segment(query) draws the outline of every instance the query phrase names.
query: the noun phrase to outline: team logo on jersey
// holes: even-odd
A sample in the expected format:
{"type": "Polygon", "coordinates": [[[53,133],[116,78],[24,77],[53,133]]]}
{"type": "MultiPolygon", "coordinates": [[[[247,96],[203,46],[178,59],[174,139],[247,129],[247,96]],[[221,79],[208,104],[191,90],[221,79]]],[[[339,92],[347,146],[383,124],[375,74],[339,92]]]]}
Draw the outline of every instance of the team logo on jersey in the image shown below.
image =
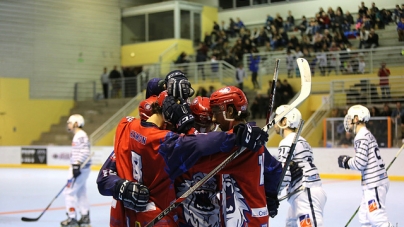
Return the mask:
{"type": "Polygon", "coordinates": [[[198,103],[198,99],[196,97],[193,101],[193,104],[197,104],[198,103]]]}
{"type": "Polygon", "coordinates": [[[148,110],[152,109],[151,108],[151,105],[148,103],[145,104],[145,109],[148,110]]]}
{"type": "Polygon", "coordinates": [[[306,214],[299,217],[300,224],[300,227],[312,227],[311,219],[310,218],[309,214],[306,214]]]}
{"type": "Polygon", "coordinates": [[[245,200],[237,183],[230,175],[224,173],[223,177],[222,182],[223,187],[222,192],[223,199],[222,204],[225,208],[224,214],[225,216],[226,226],[239,227],[244,227],[248,226],[248,220],[246,217],[245,213],[251,213],[251,211],[245,200]]]}
{"type": "Polygon", "coordinates": [[[369,212],[370,212],[374,211],[378,209],[376,202],[373,198],[372,200],[368,201],[368,206],[369,212]]]}
{"type": "Polygon", "coordinates": [[[127,116],[126,119],[128,122],[132,122],[134,118],[135,117],[129,116],[127,116]]]}
{"type": "MultiPolygon", "coordinates": [[[[189,225],[194,226],[205,226],[218,227],[220,226],[219,211],[219,204],[217,196],[216,198],[217,186],[216,178],[212,178],[208,181],[197,190],[186,198],[184,202],[183,211],[184,219],[189,225]]],[[[185,179],[177,188],[177,196],[180,196],[196,183],[203,178],[206,174],[199,172],[192,176],[192,179],[188,180],[185,179]]]]}

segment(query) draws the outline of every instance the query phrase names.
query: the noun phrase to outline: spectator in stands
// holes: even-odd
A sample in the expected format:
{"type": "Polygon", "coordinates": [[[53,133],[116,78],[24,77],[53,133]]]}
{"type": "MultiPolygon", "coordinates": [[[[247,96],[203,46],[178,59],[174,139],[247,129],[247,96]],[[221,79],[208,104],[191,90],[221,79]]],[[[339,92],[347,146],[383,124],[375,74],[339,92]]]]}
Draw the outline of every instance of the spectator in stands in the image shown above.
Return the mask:
{"type": "Polygon", "coordinates": [[[374,1],[373,3],[372,1],[372,7],[370,9],[371,12],[376,14],[377,13],[379,12],[378,6],[377,8],[374,1]]]}
{"type": "Polygon", "coordinates": [[[212,55],[211,58],[211,70],[212,74],[211,78],[212,82],[215,78],[218,78],[219,67],[219,63],[218,63],[216,55],[212,55]]]}
{"type": "Polygon", "coordinates": [[[403,133],[404,129],[404,108],[401,107],[401,103],[400,102],[396,102],[396,107],[397,108],[393,109],[391,117],[392,119],[393,124],[398,125],[396,126],[400,129],[397,132],[397,136],[398,138],[402,138],[403,133]]]}
{"type": "Polygon", "coordinates": [[[388,117],[389,115],[391,118],[392,112],[390,108],[388,103],[385,103],[383,106],[383,108],[381,112],[380,111],[380,116],[384,116],[388,117]]]}
{"type": "Polygon", "coordinates": [[[317,52],[316,55],[317,60],[321,75],[321,76],[325,76],[326,75],[327,61],[327,57],[326,50],[322,48],[321,51],[317,52]]]}
{"type": "Polygon", "coordinates": [[[284,27],[285,31],[288,31],[286,32],[294,30],[295,21],[291,11],[289,9],[288,14],[288,15],[285,22],[284,27]]]}
{"type": "Polygon", "coordinates": [[[346,11],[345,14],[344,18],[346,22],[347,20],[348,24],[352,25],[353,23],[354,25],[354,20],[352,15],[351,15],[349,11],[346,11]]]}
{"type": "Polygon", "coordinates": [[[287,50],[286,59],[287,72],[288,78],[293,78],[294,65],[295,63],[296,58],[294,54],[292,54],[291,50],[287,50]]]}
{"type": "Polygon", "coordinates": [[[366,43],[366,47],[369,48],[375,48],[379,46],[379,37],[377,33],[374,32],[376,31],[372,28],[371,27],[369,34],[368,33],[368,38],[366,43]]]}
{"type": "Polygon", "coordinates": [[[345,132],[344,138],[343,136],[338,143],[338,146],[344,148],[352,147],[353,145],[353,140],[352,133],[348,132],[345,132]]]}
{"type": "Polygon", "coordinates": [[[379,83],[381,91],[382,97],[384,99],[390,99],[390,89],[389,82],[390,70],[386,67],[386,63],[382,61],[381,66],[378,72],[378,76],[380,79],[379,83]]]}
{"type": "Polygon", "coordinates": [[[200,86],[197,91],[195,95],[195,97],[198,96],[205,97],[209,97],[208,95],[208,91],[204,88],[206,87],[200,86]]]}
{"type": "Polygon", "coordinates": [[[236,31],[239,31],[235,29],[238,29],[236,25],[236,22],[231,18],[229,18],[229,33],[231,37],[236,37],[236,31]]]}
{"type": "Polygon", "coordinates": [[[252,118],[253,119],[261,118],[263,116],[260,116],[260,106],[262,105],[262,101],[261,98],[262,100],[261,94],[258,93],[254,99],[252,103],[250,108],[251,112],[252,118]]]}
{"type": "Polygon", "coordinates": [[[122,79],[121,73],[117,70],[117,66],[115,65],[109,74],[109,78],[111,82],[112,86],[111,97],[116,98],[120,97],[119,96],[119,94],[121,87],[121,77],[122,79]]]}
{"type": "Polygon", "coordinates": [[[239,62],[236,70],[236,74],[235,77],[237,85],[238,88],[243,91],[243,84],[244,80],[247,76],[247,75],[242,63],[240,62],[239,62]]]}
{"type": "Polygon", "coordinates": [[[216,21],[212,22],[214,23],[213,27],[213,31],[218,32],[220,31],[220,27],[218,23],[216,21]]]}
{"type": "Polygon", "coordinates": [[[380,114],[379,110],[376,106],[372,106],[374,107],[370,108],[370,116],[372,117],[376,117],[380,116],[380,114]]]}
{"type": "Polygon", "coordinates": [[[314,35],[312,39],[312,44],[315,52],[318,52],[321,48],[322,50],[323,44],[323,35],[319,32],[321,31],[317,31],[314,35]]]}
{"type": "Polygon", "coordinates": [[[339,55],[337,52],[341,51],[340,50],[338,46],[337,46],[335,42],[332,42],[330,48],[327,50],[329,50],[328,59],[329,66],[328,71],[328,75],[330,75],[331,71],[334,70],[335,70],[336,75],[338,75],[338,68],[340,67],[340,63],[338,59],[339,55]]]}
{"type": "Polygon", "coordinates": [[[318,23],[315,19],[311,19],[308,27],[306,31],[306,34],[310,36],[308,37],[311,37],[317,33],[315,32],[319,32],[320,31],[320,27],[318,23]]]}
{"type": "Polygon", "coordinates": [[[300,23],[297,27],[298,30],[300,30],[302,36],[305,32],[306,34],[306,31],[308,27],[308,23],[305,16],[302,16],[302,19],[300,23]]]}
{"type": "Polygon", "coordinates": [[[136,94],[136,75],[133,68],[128,67],[124,67],[126,68],[123,68],[124,86],[124,97],[134,97],[136,94]]]}
{"type": "Polygon", "coordinates": [[[400,20],[397,25],[398,41],[400,42],[404,41],[404,17],[401,17],[400,20]]]}
{"type": "Polygon", "coordinates": [[[107,71],[107,69],[108,68],[104,67],[104,70],[100,77],[103,90],[103,95],[104,99],[108,99],[109,93],[109,75],[107,71]]]}
{"type": "Polygon", "coordinates": [[[360,57],[359,57],[358,72],[358,73],[363,74],[365,73],[365,70],[366,64],[364,60],[364,57],[362,56],[360,57]]]}
{"type": "Polygon", "coordinates": [[[207,55],[208,50],[209,50],[207,46],[205,46],[203,42],[200,42],[197,50],[196,51],[196,62],[198,63],[198,67],[197,68],[198,72],[201,71],[203,81],[204,79],[205,81],[205,74],[204,70],[205,64],[204,66],[203,62],[206,62],[208,58],[207,55]]]}
{"type": "Polygon", "coordinates": [[[364,2],[361,2],[361,5],[357,7],[359,8],[358,13],[358,14],[362,16],[363,15],[367,14],[368,10],[368,8],[366,7],[364,2]]]}
{"type": "Polygon", "coordinates": [[[290,100],[294,97],[295,93],[293,90],[292,86],[290,85],[286,79],[284,79],[282,85],[284,103],[286,104],[289,103],[290,100]]]}
{"type": "Polygon", "coordinates": [[[249,68],[252,73],[252,77],[251,78],[255,90],[260,88],[259,84],[257,80],[258,73],[259,69],[260,57],[261,56],[255,55],[250,54],[249,58],[250,64],[249,63],[249,68]]]}
{"type": "Polygon", "coordinates": [[[333,31],[337,31],[342,32],[343,30],[342,25],[343,27],[344,21],[345,20],[343,15],[341,14],[340,10],[337,10],[335,14],[334,20],[332,22],[332,27],[333,31]]]}
{"type": "Polygon", "coordinates": [[[237,17],[236,21],[237,19],[237,22],[235,24],[235,32],[237,33],[243,28],[245,28],[244,24],[241,19],[237,17]]]}
{"type": "Polygon", "coordinates": [[[393,12],[394,21],[397,25],[400,21],[401,16],[402,12],[402,8],[401,10],[400,5],[397,4],[393,12]]]}
{"type": "Polygon", "coordinates": [[[369,32],[363,27],[362,26],[360,33],[359,39],[360,41],[359,45],[359,49],[363,49],[366,48],[367,44],[368,36],[369,36],[369,32]]]}
{"type": "Polygon", "coordinates": [[[274,19],[274,24],[277,31],[279,31],[280,28],[283,28],[283,19],[278,12],[276,15],[275,21],[274,19]]]}

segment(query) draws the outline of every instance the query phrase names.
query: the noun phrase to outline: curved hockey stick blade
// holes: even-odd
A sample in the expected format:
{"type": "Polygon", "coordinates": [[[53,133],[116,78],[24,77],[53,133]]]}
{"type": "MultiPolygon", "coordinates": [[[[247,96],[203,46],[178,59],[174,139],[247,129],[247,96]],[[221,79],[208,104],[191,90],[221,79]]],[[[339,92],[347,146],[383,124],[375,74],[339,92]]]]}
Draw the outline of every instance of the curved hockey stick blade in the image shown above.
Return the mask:
{"type": "Polygon", "coordinates": [[[40,217],[36,218],[32,218],[22,217],[21,220],[25,222],[34,222],[38,220],[39,220],[40,217]]]}

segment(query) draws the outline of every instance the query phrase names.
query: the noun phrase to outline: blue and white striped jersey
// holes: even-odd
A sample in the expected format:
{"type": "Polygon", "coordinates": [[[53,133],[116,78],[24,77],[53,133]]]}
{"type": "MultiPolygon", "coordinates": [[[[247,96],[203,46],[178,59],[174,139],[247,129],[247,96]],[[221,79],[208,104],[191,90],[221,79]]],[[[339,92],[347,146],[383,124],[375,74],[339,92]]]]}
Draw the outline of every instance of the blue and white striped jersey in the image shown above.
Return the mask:
{"type": "MultiPolygon", "coordinates": [[[[291,182],[291,175],[288,169],[282,183],[281,188],[282,189],[288,185],[287,194],[293,192],[301,186],[307,187],[308,188],[316,186],[322,186],[321,181],[317,167],[314,165],[313,160],[314,160],[312,148],[303,137],[299,137],[297,144],[293,153],[292,160],[300,166],[303,170],[303,178],[295,180],[294,182],[291,182]]],[[[278,161],[284,163],[286,160],[288,155],[296,133],[292,132],[281,141],[278,148],[278,161]]]]}
{"type": "MultiPolygon", "coordinates": [[[[73,164],[82,163],[89,157],[90,153],[90,147],[89,140],[87,134],[83,130],[79,130],[74,136],[72,142],[72,150],[70,160],[72,165],[73,164]]],[[[83,167],[86,168],[90,167],[91,163],[91,158],[86,165],[83,167]]]]}
{"type": "Polygon", "coordinates": [[[361,171],[362,177],[362,188],[369,189],[388,183],[389,180],[387,174],[384,163],[380,155],[380,151],[376,140],[369,130],[365,126],[359,130],[354,139],[355,156],[348,161],[348,164],[351,170],[352,169],[361,171]]]}

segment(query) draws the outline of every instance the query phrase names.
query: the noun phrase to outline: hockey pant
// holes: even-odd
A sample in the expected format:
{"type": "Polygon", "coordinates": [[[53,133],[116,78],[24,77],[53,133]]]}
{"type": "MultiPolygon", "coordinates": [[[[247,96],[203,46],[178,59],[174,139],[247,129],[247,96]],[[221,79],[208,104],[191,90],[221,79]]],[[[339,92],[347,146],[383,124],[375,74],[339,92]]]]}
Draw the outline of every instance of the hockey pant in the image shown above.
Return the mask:
{"type": "Polygon", "coordinates": [[[286,227],[323,227],[323,212],[327,197],[322,187],[317,187],[307,188],[301,192],[294,195],[288,200],[290,206],[286,220],[286,227]]]}
{"type": "Polygon", "coordinates": [[[72,169],[70,166],[68,177],[69,181],[67,186],[64,190],[66,210],[70,218],[76,218],[76,209],[82,214],[87,214],[89,210],[90,206],[87,196],[86,189],[86,182],[91,170],[90,168],[84,168],[80,170],[81,174],[75,179],[69,180],[73,178],[72,169]]]}
{"type": "Polygon", "coordinates": [[[391,225],[388,220],[385,207],[386,201],[386,195],[388,191],[389,187],[389,182],[387,184],[370,189],[363,190],[362,200],[361,203],[359,213],[358,212],[359,221],[362,227],[390,227],[391,225]]]}

